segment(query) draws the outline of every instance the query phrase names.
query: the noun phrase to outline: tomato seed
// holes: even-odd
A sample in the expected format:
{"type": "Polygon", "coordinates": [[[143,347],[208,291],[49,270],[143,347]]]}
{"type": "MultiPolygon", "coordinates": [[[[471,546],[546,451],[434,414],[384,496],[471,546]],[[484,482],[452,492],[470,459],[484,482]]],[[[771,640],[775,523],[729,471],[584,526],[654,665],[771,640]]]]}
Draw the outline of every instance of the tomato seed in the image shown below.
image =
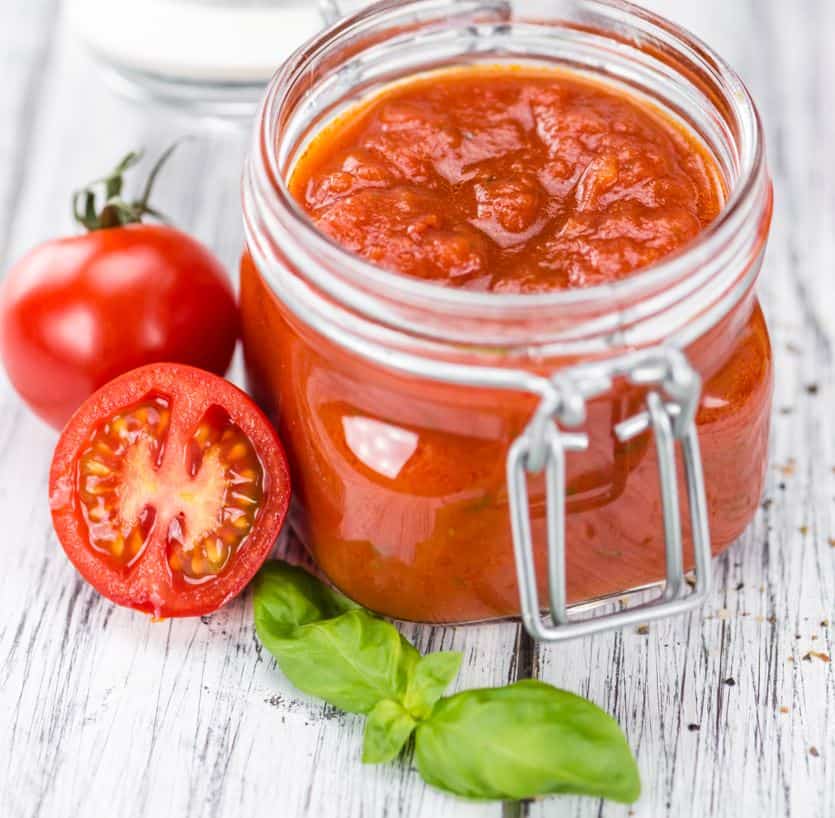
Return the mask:
{"type": "Polygon", "coordinates": [[[209,478],[216,470],[221,470],[224,489],[216,519],[211,522],[212,530],[201,531],[189,530],[189,524],[195,522],[187,517],[178,530],[170,529],[168,536],[169,567],[186,582],[203,581],[220,573],[234,554],[244,543],[253,525],[263,497],[263,471],[249,439],[220,407],[211,407],[196,429],[189,444],[187,470],[196,483],[209,478]],[[246,492],[240,492],[242,470],[247,473],[246,492]]]}
{"type": "Polygon", "coordinates": [[[90,533],[90,544],[95,550],[109,555],[119,564],[127,566],[133,562],[143,550],[153,521],[153,515],[142,509],[136,519],[122,519],[120,499],[117,488],[123,482],[128,450],[141,441],[159,457],[170,414],[168,402],[160,396],[150,396],[144,400],[123,410],[98,428],[79,458],[78,477],[79,494],[90,533]]]}

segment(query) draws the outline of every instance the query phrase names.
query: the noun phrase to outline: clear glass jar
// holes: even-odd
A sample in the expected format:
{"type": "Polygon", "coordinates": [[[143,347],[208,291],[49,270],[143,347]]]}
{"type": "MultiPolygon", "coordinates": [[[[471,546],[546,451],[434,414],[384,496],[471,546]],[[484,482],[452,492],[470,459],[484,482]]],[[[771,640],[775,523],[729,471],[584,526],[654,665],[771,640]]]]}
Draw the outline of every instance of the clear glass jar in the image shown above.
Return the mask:
{"type": "Polygon", "coordinates": [[[106,76],[117,89],[132,98],[173,105],[192,114],[248,119],[252,116],[264,92],[264,88],[280,63],[307,39],[335,20],[340,12],[358,4],[342,0],[221,0],[64,0],[71,29],[108,70],[106,76]]]}
{"type": "Polygon", "coordinates": [[[300,50],[274,78],[264,101],[243,180],[247,248],[242,264],[241,291],[246,359],[252,390],[278,424],[292,461],[296,502],[294,526],[320,567],[343,592],[372,609],[397,618],[434,622],[471,621],[517,615],[521,604],[529,630],[547,639],[530,614],[549,593],[555,620],[566,618],[554,598],[561,594],[574,606],[658,583],[667,575],[666,600],[687,596],[683,571],[694,563],[693,530],[716,554],[740,536],[759,503],[766,463],[772,383],[771,344],[755,291],[773,207],[757,113],[740,80],[718,56],[675,25],[617,0],[548,1],[405,0],[378,4],[337,26],[300,50]],[[315,230],[288,193],[286,180],[305,145],[331,117],[393,80],[422,71],[478,62],[553,65],[588,73],[652,101],[692,130],[714,155],[730,192],[722,215],[681,252],[616,284],[532,296],[465,292],[386,272],[348,253],[315,230]],[[686,401],[676,403],[676,386],[654,368],[659,356],[682,363],[701,384],[689,461],[683,464],[686,401]],[[701,447],[708,513],[700,515],[699,475],[698,442],[701,447]],[[545,434],[546,454],[534,456],[532,439],[545,434]],[[652,435],[656,427],[675,430],[673,442],[652,435]],[[564,546],[565,577],[552,569],[564,546]],[[525,477],[514,477],[521,445],[525,477]],[[664,470],[664,452],[678,465],[664,470]],[[676,524],[684,545],[675,552],[676,524]]]}

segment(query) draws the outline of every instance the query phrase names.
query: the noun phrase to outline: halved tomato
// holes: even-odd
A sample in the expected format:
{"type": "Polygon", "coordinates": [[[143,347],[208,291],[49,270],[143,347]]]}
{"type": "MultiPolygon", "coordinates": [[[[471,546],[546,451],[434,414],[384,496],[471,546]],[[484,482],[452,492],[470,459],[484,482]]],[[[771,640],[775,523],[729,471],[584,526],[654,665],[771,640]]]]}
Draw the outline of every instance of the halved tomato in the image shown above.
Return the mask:
{"type": "Polygon", "coordinates": [[[290,496],[289,476],[283,448],[271,423],[246,394],[219,376],[180,364],[151,364],[118,377],[90,396],[70,419],[56,447],[50,474],[50,502],[54,526],[63,548],[77,569],[100,593],[119,604],[162,617],[202,615],[216,610],[243,589],[269,554],[286,515],[290,496]]]}

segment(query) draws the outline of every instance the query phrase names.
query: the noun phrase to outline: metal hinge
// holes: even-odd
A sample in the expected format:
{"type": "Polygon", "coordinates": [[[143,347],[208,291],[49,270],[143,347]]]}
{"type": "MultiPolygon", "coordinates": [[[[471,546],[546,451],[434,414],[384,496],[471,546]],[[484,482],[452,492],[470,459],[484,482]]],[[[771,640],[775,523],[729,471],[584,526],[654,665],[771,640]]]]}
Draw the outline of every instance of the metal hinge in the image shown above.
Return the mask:
{"type": "Polygon", "coordinates": [[[683,613],[702,604],[709,592],[711,551],[703,473],[695,420],[701,389],[701,379],[681,351],[663,346],[633,354],[613,363],[579,366],[550,378],[552,389],[544,397],[529,424],[511,446],[506,461],[512,531],[523,624],[534,640],[558,641],[683,613]],[[567,598],[566,545],[566,452],[581,451],[589,445],[585,434],[565,431],[562,427],[579,427],[585,420],[586,399],[608,392],[617,376],[647,388],[646,409],[615,426],[616,437],[623,442],[651,429],[655,440],[661,492],[667,581],[658,599],[618,611],[579,620],[569,618],[567,598]],[[546,502],[547,570],[550,622],[543,618],[537,586],[527,484],[528,474],[545,472],[546,502]],[[692,587],[685,581],[683,540],[676,463],[676,442],[681,448],[690,514],[695,566],[695,583],[692,587]]]}

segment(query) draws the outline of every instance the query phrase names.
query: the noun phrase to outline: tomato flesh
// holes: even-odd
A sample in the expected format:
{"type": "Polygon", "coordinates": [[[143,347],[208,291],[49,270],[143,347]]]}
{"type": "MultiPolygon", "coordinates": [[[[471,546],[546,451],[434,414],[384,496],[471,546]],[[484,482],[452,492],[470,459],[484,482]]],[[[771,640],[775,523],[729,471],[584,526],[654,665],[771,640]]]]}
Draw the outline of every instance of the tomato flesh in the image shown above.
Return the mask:
{"type": "Polygon", "coordinates": [[[191,583],[207,580],[220,573],[245,541],[255,522],[263,500],[263,471],[252,444],[237,425],[232,422],[220,407],[211,407],[190,440],[188,469],[192,483],[178,496],[188,510],[171,519],[167,537],[169,566],[176,577],[191,583]]]}
{"type": "Polygon", "coordinates": [[[53,516],[61,544],[84,576],[114,601],[164,617],[208,613],[240,590],[266,557],[286,512],[290,487],[283,452],[272,427],[249,398],[227,382],[209,373],[178,365],[146,366],[113,382],[89,399],[71,420],[57,448],[52,475],[53,516]]]}
{"type": "MultiPolygon", "coordinates": [[[[159,468],[162,449],[170,420],[169,401],[156,395],[118,413],[97,428],[87,447],[80,455],[77,468],[77,490],[82,512],[87,524],[91,549],[106,557],[114,567],[131,567],[142,554],[155,523],[156,513],[154,505],[144,501],[142,489],[152,479],[151,471],[159,468]]],[[[150,492],[145,491],[146,499],[150,499],[150,492]]]]}

